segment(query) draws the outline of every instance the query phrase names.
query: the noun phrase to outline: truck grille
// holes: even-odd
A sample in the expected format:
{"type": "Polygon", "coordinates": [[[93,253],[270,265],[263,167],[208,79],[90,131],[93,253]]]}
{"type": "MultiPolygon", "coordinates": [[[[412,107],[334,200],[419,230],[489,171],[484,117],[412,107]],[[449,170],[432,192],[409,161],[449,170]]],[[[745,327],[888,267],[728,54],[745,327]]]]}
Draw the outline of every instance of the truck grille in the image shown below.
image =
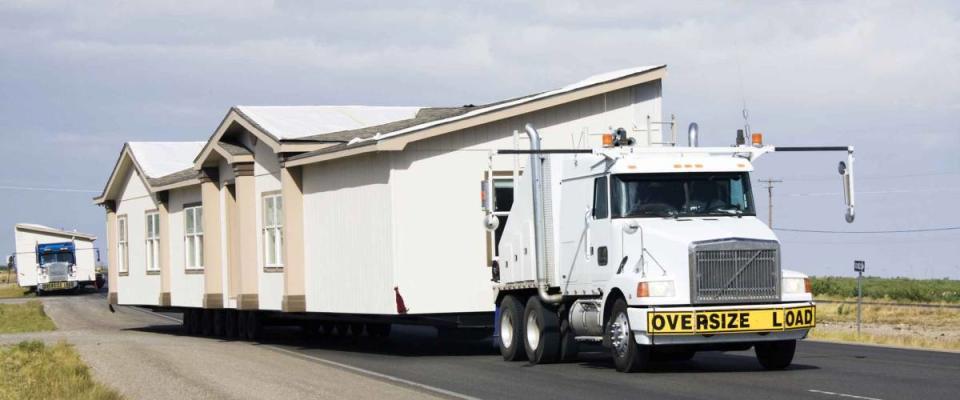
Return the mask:
{"type": "Polygon", "coordinates": [[[780,272],[779,243],[772,241],[737,239],[728,239],[719,241],[699,242],[691,245],[691,301],[695,304],[737,303],[754,303],[780,300],[780,272]]]}
{"type": "Polygon", "coordinates": [[[60,281],[64,281],[68,280],[69,276],[69,265],[65,263],[60,263],[56,263],[46,264],[47,272],[50,282],[60,281]]]}

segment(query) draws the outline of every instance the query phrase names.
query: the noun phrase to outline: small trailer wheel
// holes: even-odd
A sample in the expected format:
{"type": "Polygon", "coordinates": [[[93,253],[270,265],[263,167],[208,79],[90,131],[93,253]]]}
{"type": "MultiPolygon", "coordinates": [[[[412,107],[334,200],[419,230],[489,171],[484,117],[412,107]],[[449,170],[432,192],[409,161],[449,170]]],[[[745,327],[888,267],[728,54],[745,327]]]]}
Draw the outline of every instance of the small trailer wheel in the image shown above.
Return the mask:
{"type": "Polygon", "coordinates": [[[505,361],[520,361],[526,358],[526,354],[523,344],[523,306],[519,299],[512,295],[508,295],[503,298],[500,304],[499,335],[500,337],[500,351],[505,361]]]}
{"type": "Polygon", "coordinates": [[[763,367],[768,370],[780,370],[784,369],[791,364],[795,353],[796,345],[796,340],[788,340],[786,341],[763,342],[755,345],[755,352],[758,360],[763,367]]]}
{"type": "Polygon", "coordinates": [[[557,362],[560,357],[561,345],[560,341],[559,318],[556,311],[544,305],[538,297],[531,297],[526,304],[524,315],[524,333],[523,340],[526,353],[531,364],[544,364],[557,362]]]}

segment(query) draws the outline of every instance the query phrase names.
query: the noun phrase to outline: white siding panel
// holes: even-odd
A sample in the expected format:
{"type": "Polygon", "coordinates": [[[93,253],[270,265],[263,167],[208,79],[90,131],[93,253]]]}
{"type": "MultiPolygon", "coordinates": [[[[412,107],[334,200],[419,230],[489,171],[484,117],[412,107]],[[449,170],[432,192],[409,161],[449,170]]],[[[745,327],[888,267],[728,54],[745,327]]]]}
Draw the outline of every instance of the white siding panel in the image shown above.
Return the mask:
{"type": "Polygon", "coordinates": [[[303,170],[306,298],[308,311],[326,312],[396,314],[394,291],[390,202],[391,198],[388,184],[389,162],[382,156],[360,156],[345,160],[308,166],[303,170]]]}
{"type": "Polygon", "coordinates": [[[198,185],[180,189],[171,190],[169,197],[169,219],[170,233],[169,237],[171,285],[171,306],[201,307],[204,294],[204,274],[185,274],[185,268],[184,217],[183,208],[185,204],[201,203],[201,197],[200,187],[198,185]]]}
{"type": "Polygon", "coordinates": [[[128,276],[119,276],[117,284],[118,304],[159,305],[160,281],[160,275],[146,275],[145,213],[156,209],[157,205],[135,170],[131,169],[125,177],[125,185],[119,201],[117,203],[117,216],[127,216],[128,276]]]}
{"type": "Polygon", "coordinates": [[[257,243],[257,259],[259,282],[259,309],[278,310],[282,309],[282,299],[284,292],[284,277],[282,272],[264,272],[265,252],[263,240],[263,193],[281,190],[280,175],[280,165],[277,157],[270,147],[262,142],[258,142],[254,150],[255,164],[256,208],[257,243]]]}

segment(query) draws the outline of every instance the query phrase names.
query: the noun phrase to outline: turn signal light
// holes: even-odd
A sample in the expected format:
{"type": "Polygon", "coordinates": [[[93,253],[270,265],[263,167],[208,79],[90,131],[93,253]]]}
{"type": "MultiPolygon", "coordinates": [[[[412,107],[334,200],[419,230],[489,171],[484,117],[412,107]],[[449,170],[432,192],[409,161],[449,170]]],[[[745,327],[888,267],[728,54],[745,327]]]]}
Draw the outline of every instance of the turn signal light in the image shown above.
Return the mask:
{"type": "Polygon", "coordinates": [[[637,293],[636,293],[638,298],[643,297],[649,297],[650,293],[649,288],[649,286],[647,282],[639,282],[637,288],[637,293]]]}
{"type": "Polygon", "coordinates": [[[602,143],[604,147],[612,147],[614,143],[614,137],[611,133],[606,133],[602,135],[602,143]]]}
{"type": "Polygon", "coordinates": [[[812,283],[810,278],[804,278],[804,289],[805,293],[812,293],[812,283]]]}
{"type": "Polygon", "coordinates": [[[763,137],[762,133],[753,133],[752,136],[752,144],[755,146],[762,146],[763,142],[763,137]]]}

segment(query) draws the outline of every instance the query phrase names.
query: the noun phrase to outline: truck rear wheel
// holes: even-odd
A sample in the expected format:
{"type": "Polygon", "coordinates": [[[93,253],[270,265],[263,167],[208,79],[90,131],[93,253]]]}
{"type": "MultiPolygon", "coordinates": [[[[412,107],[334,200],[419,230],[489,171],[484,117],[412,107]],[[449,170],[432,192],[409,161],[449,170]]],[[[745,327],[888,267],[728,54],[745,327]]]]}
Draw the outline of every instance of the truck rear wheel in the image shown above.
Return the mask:
{"type": "Polygon", "coordinates": [[[791,364],[795,353],[796,345],[796,340],[789,340],[787,341],[779,341],[759,343],[755,345],[755,352],[758,360],[763,367],[768,370],[782,370],[791,364]]]}
{"type": "Polygon", "coordinates": [[[531,364],[541,364],[554,363],[559,359],[561,343],[560,344],[559,318],[556,312],[543,304],[538,297],[531,297],[526,304],[524,315],[524,345],[527,356],[531,364]]]}
{"type": "Polygon", "coordinates": [[[502,300],[500,306],[499,334],[500,338],[500,351],[505,361],[522,361],[526,356],[522,343],[523,331],[523,307],[521,302],[513,295],[507,295],[502,300]]]}
{"type": "Polygon", "coordinates": [[[619,298],[615,303],[608,322],[605,335],[609,342],[616,369],[621,372],[631,373],[645,369],[649,366],[651,359],[651,347],[637,344],[633,333],[630,327],[626,301],[619,298]]]}

